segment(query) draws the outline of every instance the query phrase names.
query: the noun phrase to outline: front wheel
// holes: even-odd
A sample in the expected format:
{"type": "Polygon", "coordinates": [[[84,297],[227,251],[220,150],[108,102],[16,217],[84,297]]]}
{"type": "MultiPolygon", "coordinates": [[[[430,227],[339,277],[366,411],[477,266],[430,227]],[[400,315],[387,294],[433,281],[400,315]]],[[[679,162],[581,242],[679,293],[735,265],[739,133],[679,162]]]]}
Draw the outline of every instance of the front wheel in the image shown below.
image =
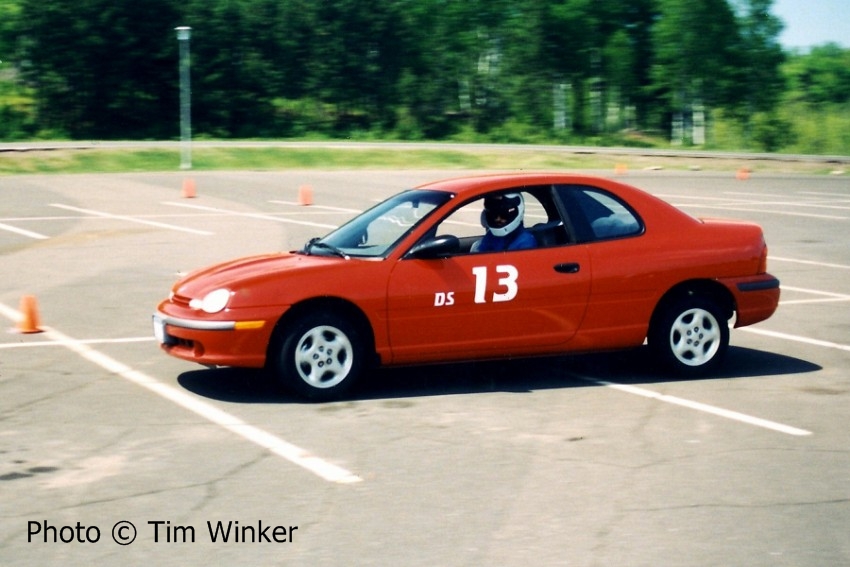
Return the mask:
{"type": "Polygon", "coordinates": [[[727,320],[723,316],[723,311],[715,302],[703,297],[689,295],[674,301],[664,307],[650,329],[649,344],[664,365],[677,374],[688,376],[704,375],[717,369],[728,347],[730,334],[727,320]]]}
{"type": "Polygon", "coordinates": [[[359,329],[346,319],[331,313],[319,312],[303,316],[282,330],[282,338],[273,369],[283,385],[295,393],[312,401],[328,401],[338,399],[348,393],[362,371],[365,353],[359,329]]]}

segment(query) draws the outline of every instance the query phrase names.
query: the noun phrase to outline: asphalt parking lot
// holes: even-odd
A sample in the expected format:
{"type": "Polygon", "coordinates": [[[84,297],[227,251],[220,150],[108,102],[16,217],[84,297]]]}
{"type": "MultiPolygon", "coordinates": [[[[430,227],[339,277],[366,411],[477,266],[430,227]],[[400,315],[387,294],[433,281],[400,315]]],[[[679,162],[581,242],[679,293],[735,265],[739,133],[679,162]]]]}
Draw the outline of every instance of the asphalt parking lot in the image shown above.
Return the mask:
{"type": "Polygon", "coordinates": [[[296,247],[400,189],[458,172],[287,171],[0,177],[0,544],[2,565],[148,565],[235,564],[330,565],[821,566],[850,564],[850,443],[847,408],[850,391],[850,178],[755,175],[746,180],[711,172],[631,172],[621,178],[699,216],[737,217],[761,223],[770,248],[769,270],[782,281],[782,302],[776,316],[755,327],[733,331],[729,355],[720,376],[682,382],[657,375],[643,352],[381,370],[349,402],[302,404],[268,385],[260,372],[194,366],[161,354],[152,336],[150,315],[179,274],[222,259],[296,247]],[[36,296],[41,333],[15,333],[21,297],[36,296]],[[302,186],[312,187],[313,205],[298,204],[302,186]],[[183,197],[182,186],[191,177],[196,197],[183,197]]]}

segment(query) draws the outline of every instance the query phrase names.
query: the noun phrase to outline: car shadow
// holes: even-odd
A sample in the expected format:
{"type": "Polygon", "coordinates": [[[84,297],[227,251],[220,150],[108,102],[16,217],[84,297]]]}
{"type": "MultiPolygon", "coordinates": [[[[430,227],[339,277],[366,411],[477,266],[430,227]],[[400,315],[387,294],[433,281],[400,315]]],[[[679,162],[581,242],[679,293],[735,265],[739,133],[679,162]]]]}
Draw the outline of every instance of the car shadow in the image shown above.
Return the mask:
{"type": "MultiPolygon", "coordinates": [[[[717,373],[701,378],[681,378],[661,372],[646,347],[620,352],[538,358],[402,367],[374,370],[365,376],[348,400],[394,399],[415,397],[502,392],[526,393],[539,390],[594,386],[602,382],[614,382],[622,384],[640,384],[694,380],[755,378],[816,372],[822,368],[810,362],[781,354],[739,347],[730,347],[723,365],[717,373]]],[[[178,376],[178,383],[188,391],[207,398],[232,403],[305,403],[301,399],[285,391],[265,371],[239,368],[217,368],[188,371],[178,376]]]]}

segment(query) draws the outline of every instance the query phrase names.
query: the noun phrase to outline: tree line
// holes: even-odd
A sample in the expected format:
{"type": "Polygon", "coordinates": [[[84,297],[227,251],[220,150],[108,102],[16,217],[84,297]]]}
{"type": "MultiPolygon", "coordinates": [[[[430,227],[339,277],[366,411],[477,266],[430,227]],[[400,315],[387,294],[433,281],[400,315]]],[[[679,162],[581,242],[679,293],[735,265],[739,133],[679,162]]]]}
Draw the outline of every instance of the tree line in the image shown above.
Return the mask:
{"type": "Polygon", "coordinates": [[[627,132],[646,132],[683,144],[701,144],[718,114],[739,122],[747,136],[767,124],[766,142],[781,145],[783,124],[775,109],[790,93],[845,103],[850,92],[846,50],[800,55],[784,53],[777,40],[783,24],[770,12],[772,0],[369,0],[61,0],[1,0],[0,13],[0,138],[45,133],[83,139],[169,139],[178,136],[179,95],[177,26],[191,26],[192,127],[195,135],[228,138],[366,134],[407,139],[443,139],[463,133],[496,141],[585,139],[627,132]],[[812,67],[812,55],[827,69],[812,67]]]}

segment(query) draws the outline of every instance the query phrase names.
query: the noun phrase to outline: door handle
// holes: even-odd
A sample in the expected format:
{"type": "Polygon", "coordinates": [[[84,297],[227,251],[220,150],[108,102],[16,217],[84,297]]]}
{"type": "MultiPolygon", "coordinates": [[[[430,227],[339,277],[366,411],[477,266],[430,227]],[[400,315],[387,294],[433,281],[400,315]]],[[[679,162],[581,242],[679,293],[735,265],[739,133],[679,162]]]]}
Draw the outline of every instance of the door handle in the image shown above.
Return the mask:
{"type": "Polygon", "coordinates": [[[561,273],[568,273],[566,274],[578,273],[580,270],[580,263],[559,263],[554,266],[554,271],[561,273]]]}

